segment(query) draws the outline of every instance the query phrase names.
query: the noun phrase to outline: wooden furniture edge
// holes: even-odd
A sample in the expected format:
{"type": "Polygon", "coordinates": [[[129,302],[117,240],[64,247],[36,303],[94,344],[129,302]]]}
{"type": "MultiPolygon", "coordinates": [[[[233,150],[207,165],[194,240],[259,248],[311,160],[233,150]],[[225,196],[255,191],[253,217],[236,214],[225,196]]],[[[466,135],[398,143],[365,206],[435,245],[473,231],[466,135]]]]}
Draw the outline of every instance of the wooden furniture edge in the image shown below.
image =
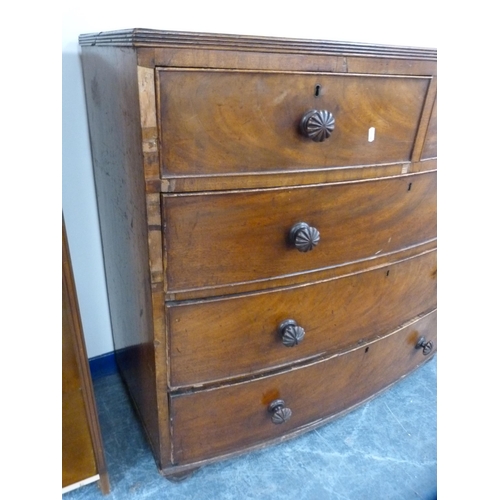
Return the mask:
{"type": "Polygon", "coordinates": [[[106,463],[97,409],[88,361],[87,353],[83,333],[83,328],[79,311],[79,307],[76,290],[76,286],[72,269],[71,258],[64,219],[63,215],[62,222],[62,251],[63,285],[67,292],[67,297],[70,303],[71,317],[76,335],[74,339],[76,344],[76,357],[78,361],[78,369],[83,388],[82,393],[91,437],[98,475],[99,475],[98,483],[103,494],[106,495],[110,493],[110,487],[109,476],[106,463]]]}
{"type": "Polygon", "coordinates": [[[264,449],[274,445],[289,441],[308,432],[330,423],[345,416],[370,401],[375,399],[412,374],[433,359],[437,352],[436,351],[407,373],[402,376],[371,396],[340,412],[325,418],[319,419],[306,425],[294,430],[287,434],[273,439],[268,440],[264,443],[259,443],[234,452],[227,453],[216,457],[184,465],[176,465],[172,468],[168,468],[160,469],[160,473],[167,479],[174,482],[182,480],[189,477],[200,468],[211,464],[238,457],[248,453],[264,449]]]}
{"type": "Polygon", "coordinates": [[[335,55],[354,55],[365,57],[369,56],[423,60],[437,60],[437,50],[433,48],[365,43],[360,43],[324,40],[313,40],[298,38],[238,35],[211,33],[195,33],[176,31],[143,29],[143,28],[130,29],[84,34],[80,35],[79,42],[81,46],[103,46],[156,47],[181,47],[208,48],[215,50],[231,48],[239,50],[283,52],[335,55]]]}

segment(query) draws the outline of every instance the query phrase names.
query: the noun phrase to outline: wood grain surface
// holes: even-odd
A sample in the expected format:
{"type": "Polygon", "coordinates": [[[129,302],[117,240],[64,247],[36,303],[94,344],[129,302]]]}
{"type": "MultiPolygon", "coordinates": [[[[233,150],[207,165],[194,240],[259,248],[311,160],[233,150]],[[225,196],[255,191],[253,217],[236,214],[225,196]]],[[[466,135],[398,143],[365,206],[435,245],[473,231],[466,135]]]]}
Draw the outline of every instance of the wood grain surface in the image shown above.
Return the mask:
{"type": "Polygon", "coordinates": [[[189,303],[166,304],[170,333],[171,387],[177,387],[210,382],[237,376],[246,376],[330,352],[338,351],[383,334],[392,328],[436,307],[436,281],[437,271],[436,250],[422,255],[367,271],[361,272],[318,283],[281,290],[189,303]],[[280,322],[292,318],[307,332],[302,343],[290,348],[284,346],[278,332],[280,322]]]}
{"type": "Polygon", "coordinates": [[[265,280],[273,277],[301,273],[346,262],[369,258],[379,254],[404,248],[436,237],[436,173],[425,173],[383,180],[291,189],[232,192],[217,192],[198,195],[163,196],[163,209],[165,224],[165,246],[168,257],[167,284],[169,292],[198,288],[207,288],[207,295],[217,294],[217,287],[260,279],[263,288],[273,285],[265,280]],[[302,221],[316,227],[322,235],[318,246],[308,253],[302,253],[287,244],[287,234],[294,224],[302,221]]]}
{"type": "Polygon", "coordinates": [[[226,453],[290,433],[299,428],[317,420],[345,410],[371,396],[397,380],[427,359],[420,350],[414,349],[418,339],[422,335],[436,345],[436,313],[430,313],[422,318],[399,329],[386,337],[364,345],[340,355],[283,373],[216,389],[171,397],[173,425],[174,463],[184,464],[226,453]],[[278,398],[283,399],[293,413],[289,421],[280,425],[272,424],[267,408],[270,402],[278,398]]]}
{"type": "Polygon", "coordinates": [[[413,347],[421,332],[435,340],[436,270],[436,50],[339,42],[131,29],[80,36],[89,125],[112,326],[118,364],[144,427],[161,472],[176,477],[206,462],[292,436],[352,408],[399,379],[428,358],[413,347]],[[327,109],[336,117],[331,138],[318,144],[303,136],[298,127],[303,114],[312,109],[327,109]],[[286,239],[291,226],[303,221],[320,230],[320,243],[311,252],[299,253],[286,239]],[[305,341],[292,349],[283,346],[277,332],[278,323],[290,317],[306,328],[305,341]],[[266,404],[279,395],[293,410],[292,420],[282,426],[271,425],[266,404]],[[369,141],[369,129],[374,128],[374,140],[369,141]]]}
{"type": "Polygon", "coordinates": [[[437,97],[433,106],[428,129],[427,130],[426,138],[424,143],[424,147],[422,153],[422,159],[433,158],[437,158],[437,97]]]}
{"type": "Polygon", "coordinates": [[[62,488],[72,487],[83,481],[98,476],[99,485],[103,494],[111,492],[101,432],[88,361],[86,348],[71,260],[65,225],[63,219],[62,230],[62,419],[62,488]]]}
{"type": "Polygon", "coordinates": [[[414,78],[288,73],[157,69],[161,140],[161,168],[163,177],[182,175],[200,175],[214,173],[273,171],[312,167],[325,167],[373,163],[409,161],[429,82],[428,78],[414,78]],[[311,109],[326,109],[334,114],[335,128],[330,138],[318,144],[300,134],[299,125],[302,116],[311,109]],[[369,143],[368,132],[371,127],[375,127],[375,139],[369,143]]]}
{"type": "MultiPolygon", "coordinates": [[[[161,442],[168,445],[168,431],[158,426],[158,407],[164,403],[157,399],[157,378],[159,387],[166,383],[165,373],[155,368],[155,336],[151,288],[151,283],[155,276],[155,243],[159,238],[148,232],[148,221],[154,221],[154,206],[159,211],[159,199],[152,196],[146,203],[145,172],[143,168],[143,130],[141,124],[149,124],[145,112],[141,113],[138,95],[139,85],[136,55],[132,49],[115,50],[111,47],[85,47],[82,52],[86,98],[92,148],[92,155],[106,278],[114,345],[118,365],[127,383],[131,395],[140,412],[149,438],[157,456],[169,453],[169,446],[161,446],[161,442]],[[150,267],[149,242],[152,246],[152,258],[150,267]],[[162,431],[166,438],[159,438],[162,431]]],[[[164,329],[159,334],[164,339],[164,329]]],[[[163,267],[160,261],[160,276],[163,267]]]]}

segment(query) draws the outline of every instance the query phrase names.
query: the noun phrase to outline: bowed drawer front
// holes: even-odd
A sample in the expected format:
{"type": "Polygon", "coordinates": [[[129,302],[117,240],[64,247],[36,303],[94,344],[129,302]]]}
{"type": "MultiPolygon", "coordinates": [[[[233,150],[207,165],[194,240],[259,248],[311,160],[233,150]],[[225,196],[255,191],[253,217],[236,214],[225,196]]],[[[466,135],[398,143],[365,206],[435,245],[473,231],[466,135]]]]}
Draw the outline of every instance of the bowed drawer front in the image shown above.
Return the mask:
{"type": "Polygon", "coordinates": [[[436,251],[432,251],[395,263],[344,275],[324,281],[270,291],[204,300],[167,304],[170,336],[171,386],[176,387],[189,386],[257,373],[270,369],[352,347],[361,341],[365,342],[388,331],[394,325],[399,325],[425,311],[436,308],[436,251]],[[298,325],[290,332],[280,331],[280,325],[291,319],[298,325]]]}
{"type": "Polygon", "coordinates": [[[255,445],[270,439],[276,439],[292,430],[345,410],[372,396],[405,374],[408,370],[421,362],[423,352],[415,347],[421,337],[435,345],[436,315],[432,313],[427,316],[404,327],[381,339],[306,366],[260,379],[185,395],[171,397],[173,417],[173,437],[176,462],[180,464],[226,453],[234,449],[255,445]],[[274,400],[282,400],[291,413],[288,419],[274,423],[269,406],[274,400]]]}
{"type": "Polygon", "coordinates": [[[332,419],[371,398],[429,359],[436,351],[436,143],[436,54],[434,50],[316,41],[210,35],[136,29],[80,36],[95,178],[112,326],[118,366],[140,415],[160,470],[167,477],[180,477],[205,464],[292,437],[332,419]]]}
{"type": "Polygon", "coordinates": [[[221,286],[266,279],[276,280],[283,276],[334,266],[349,261],[368,259],[383,253],[393,252],[434,238],[436,233],[435,207],[436,203],[436,174],[432,172],[397,178],[288,189],[275,189],[252,192],[215,192],[207,194],[165,195],[163,199],[165,234],[166,281],[171,292],[207,287],[207,295],[220,294],[218,290],[221,286]],[[300,241],[291,241],[290,232],[300,221],[317,230],[316,245],[310,251],[304,252],[300,241]]]}

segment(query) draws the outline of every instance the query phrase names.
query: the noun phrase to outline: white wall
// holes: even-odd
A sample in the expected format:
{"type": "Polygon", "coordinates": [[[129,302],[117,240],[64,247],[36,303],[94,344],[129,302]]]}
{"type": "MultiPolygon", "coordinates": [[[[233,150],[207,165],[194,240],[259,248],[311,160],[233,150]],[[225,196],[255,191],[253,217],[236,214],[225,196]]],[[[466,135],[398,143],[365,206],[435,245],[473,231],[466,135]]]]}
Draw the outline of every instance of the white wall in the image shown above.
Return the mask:
{"type": "Polygon", "coordinates": [[[91,358],[113,350],[103,268],[86,115],[78,41],[78,34],[120,29],[140,28],[321,39],[431,47],[437,47],[437,27],[434,14],[434,3],[428,0],[412,3],[388,0],[355,2],[314,1],[306,2],[256,0],[249,2],[188,0],[184,2],[173,2],[153,0],[128,4],[136,7],[126,7],[124,2],[66,0],[63,5],[63,182],[63,207],[88,354],[91,358]]]}

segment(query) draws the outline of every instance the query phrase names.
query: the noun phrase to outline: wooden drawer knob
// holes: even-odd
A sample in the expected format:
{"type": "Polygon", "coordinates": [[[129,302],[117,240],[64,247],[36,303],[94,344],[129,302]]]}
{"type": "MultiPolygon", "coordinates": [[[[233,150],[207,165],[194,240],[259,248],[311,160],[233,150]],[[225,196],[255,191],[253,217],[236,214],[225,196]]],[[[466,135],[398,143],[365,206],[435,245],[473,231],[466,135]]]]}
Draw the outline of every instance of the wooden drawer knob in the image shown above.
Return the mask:
{"type": "Polygon", "coordinates": [[[285,402],[279,399],[271,402],[268,407],[268,411],[272,414],[271,419],[274,424],[280,424],[284,423],[290,419],[292,412],[290,409],[285,407],[285,402]]]}
{"type": "Polygon", "coordinates": [[[316,142],[321,142],[330,137],[334,127],[335,120],[332,113],[326,110],[310,110],[302,118],[300,124],[300,130],[304,136],[316,142]]]}
{"type": "Polygon", "coordinates": [[[315,228],[303,222],[299,222],[292,227],[289,232],[289,242],[298,250],[302,252],[306,252],[311,250],[318,244],[320,239],[320,235],[319,231],[315,228]]]}
{"type": "Polygon", "coordinates": [[[289,319],[282,322],[279,327],[279,332],[281,336],[283,344],[288,347],[293,347],[300,343],[304,338],[305,334],[305,330],[301,327],[293,319],[289,319]]]}
{"type": "Polygon", "coordinates": [[[432,350],[433,349],[433,345],[432,341],[426,341],[425,337],[420,337],[415,347],[417,349],[422,349],[424,355],[428,355],[432,350]]]}

